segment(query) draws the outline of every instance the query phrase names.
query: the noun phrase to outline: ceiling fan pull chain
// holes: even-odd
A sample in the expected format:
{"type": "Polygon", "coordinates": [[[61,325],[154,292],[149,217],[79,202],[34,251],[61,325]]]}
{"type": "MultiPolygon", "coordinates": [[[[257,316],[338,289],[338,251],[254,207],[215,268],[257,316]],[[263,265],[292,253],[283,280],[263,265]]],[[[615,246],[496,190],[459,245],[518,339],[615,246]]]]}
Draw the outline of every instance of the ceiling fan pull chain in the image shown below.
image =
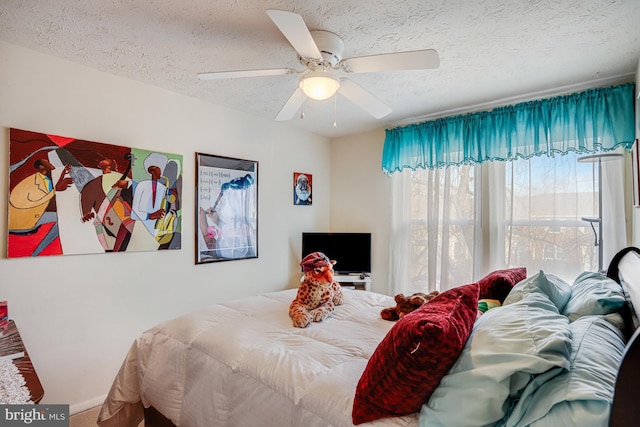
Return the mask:
{"type": "Polygon", "coordinates": [[[305,102],[307,97],[306,96],[303,91],[302,98],[303,96],[302,100],[301,109],[300,119],[304,119],[304,110],[305,102]]]}

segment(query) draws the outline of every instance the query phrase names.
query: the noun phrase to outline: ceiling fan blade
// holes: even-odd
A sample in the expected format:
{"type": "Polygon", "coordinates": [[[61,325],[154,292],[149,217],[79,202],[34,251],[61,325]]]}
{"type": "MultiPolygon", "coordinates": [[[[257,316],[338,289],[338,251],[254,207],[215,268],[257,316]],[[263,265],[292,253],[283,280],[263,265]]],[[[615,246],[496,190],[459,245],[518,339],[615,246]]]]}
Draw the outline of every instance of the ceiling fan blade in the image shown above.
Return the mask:
{"type": "Polygon", "coordinates": [[[360,86],[348,79],[342,79],[340,88],[338,92],[352,102],[370,114],[377,119],[384,117],[392,112],[392,108],[387,105],[371,94],[360,86]]]}
{"type": "Polygon", "coordinates": [[[425,50],[409,51],[377,55],[347,58],[342,61],[342,67],[345,71],[353,73],[361,73],[387,71],[412,70],[431,69],[438,68],[440,63],[437,51],[430,49],[425,50]]]}
{"type": "Polygon", "coordinates": [[[266,12],[275,24],[301,57],[311,59],[322,60],[322,56],[303,19],[300,15],[292,12],[279,10],[267,10],[266,12]]]}
{"type": "Polygon", "coordinates": [[[270,76],[291,74],[297,71],[287,68],[280,68],[276,69],[247,70],[211,72],[205,72],[197,74],[200,80],[212,80],[223,79],[240,78],[249,77],[270,76]]]}
{"type": "Polygon", "coordinates": [[[297,88],[290,97],[282,108],[274,120],[279,121],[286,121],[292,119],[302,105],[304,100],[304,95],[301,89],[297,88]]]}

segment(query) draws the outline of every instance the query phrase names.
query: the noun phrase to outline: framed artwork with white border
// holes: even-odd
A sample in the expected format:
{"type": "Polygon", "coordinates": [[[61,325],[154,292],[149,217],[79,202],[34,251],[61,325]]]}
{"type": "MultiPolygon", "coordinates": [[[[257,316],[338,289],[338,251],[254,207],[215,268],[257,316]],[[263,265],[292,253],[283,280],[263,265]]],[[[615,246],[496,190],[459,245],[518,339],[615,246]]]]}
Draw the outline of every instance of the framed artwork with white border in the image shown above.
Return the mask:
{"type": "Polygon", "coordinates": [[[253,258],[258,258],[258,161],[196,153],[196,260],[196,264],[253,258]]]}

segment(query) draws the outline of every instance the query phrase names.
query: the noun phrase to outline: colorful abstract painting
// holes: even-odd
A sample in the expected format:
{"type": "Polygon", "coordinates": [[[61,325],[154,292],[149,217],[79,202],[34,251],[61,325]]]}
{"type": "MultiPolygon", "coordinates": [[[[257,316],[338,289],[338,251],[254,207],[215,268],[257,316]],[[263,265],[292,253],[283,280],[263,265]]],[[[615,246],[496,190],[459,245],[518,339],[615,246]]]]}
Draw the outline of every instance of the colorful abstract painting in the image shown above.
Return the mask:
{"type": "Polygon", "coordinates": [[[7,254],[9,258],[114,252],[149,251],[181,248],[181,227],[182,155],[173,154],[89,141],[10,128],[8,232],[7,254]]]}

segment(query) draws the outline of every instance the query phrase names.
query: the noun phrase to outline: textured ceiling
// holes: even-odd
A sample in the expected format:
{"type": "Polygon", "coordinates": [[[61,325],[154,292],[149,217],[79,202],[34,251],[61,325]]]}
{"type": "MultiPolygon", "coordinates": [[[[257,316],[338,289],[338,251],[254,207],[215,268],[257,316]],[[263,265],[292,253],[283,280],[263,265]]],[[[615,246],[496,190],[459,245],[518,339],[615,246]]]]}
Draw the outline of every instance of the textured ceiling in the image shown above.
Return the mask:
{"type": "Polygon", "coordinates": [[[391,115],[377,121],[339,95],[336,101],[306,101],[304,120],[297,117],[285,123],[330,137],[404,124],[507,102],[513,102],[632,79],[640,53],[640,0],[387,0],[381,1],[345,0],[2,0],[0,7],[0,39],[110,73],[120,75],[272,120],[297,86],[297,75],[246,78],[221,81],[201,81],[196,77],[198,72],[289,67],[301,69],[295,52],[264,11],[271,8],[299,12],[310,29],[324,29],[340,35],[345,41],[344,57],[359,56],[420,49],[437,49],[441,64],[437,70],[401,71],[353,75],[349,78],[393,108],[391,115]],[[335,107],[338,127],[333,127],[335,107]]]}

